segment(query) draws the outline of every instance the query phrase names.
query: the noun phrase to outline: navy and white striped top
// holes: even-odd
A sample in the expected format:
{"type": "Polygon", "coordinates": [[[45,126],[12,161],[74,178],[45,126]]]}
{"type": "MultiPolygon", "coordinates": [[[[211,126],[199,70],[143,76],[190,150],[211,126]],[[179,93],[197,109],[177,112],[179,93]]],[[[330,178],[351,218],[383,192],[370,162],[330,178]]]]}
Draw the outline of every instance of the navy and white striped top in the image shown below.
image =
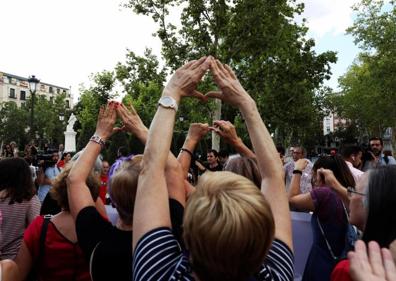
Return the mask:
{"type": "MultiPolygon", "coordinates": [[[[145,281],[151,280],[155,281],[170,280],[177,280],[194,281],[188,259],[182,252],[182,250],[178,242],[175,238],[170,228],[162,227],[153,230],[147,233],[139,240],[134,253],[133,266],[133,281],[145,281]]],[[[287,245],[279,240],[274,240],[264,263],[261,267],[259,272],[254,276],[256,281],[280,281],[293,280],[293,254],[287,245]]]]}

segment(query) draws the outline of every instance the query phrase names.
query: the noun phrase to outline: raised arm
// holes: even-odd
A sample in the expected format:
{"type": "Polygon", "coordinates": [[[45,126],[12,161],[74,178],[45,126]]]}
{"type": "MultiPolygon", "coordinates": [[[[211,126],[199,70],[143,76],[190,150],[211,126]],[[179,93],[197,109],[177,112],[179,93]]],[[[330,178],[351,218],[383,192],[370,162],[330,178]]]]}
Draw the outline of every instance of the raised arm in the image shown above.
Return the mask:
{"type": "MultiPolygon", "coordinates": [[[[165,168],[165,174],[168,191],[169,198],[177,200],[180,204],[185,205],[186,198],[186,194],[183,181],[183,173],[178,161],[173,154],[169,152],[165,168]]],[[[117,115],[120,117],[124,124],[121,130],[127,131],[133,134],[140,140],[142,144],[146,145],[147,140],[148,136],[148,130],[140,118],[138,114],[132,105],[129,106],[129,110],[125,105],[121,104],[117,108],[117,115]]]]}
{"type": "Polygon", "coordinates": [[[295,164],[295,169],[296,173],[293,174],[290,185],[290,189],[288,195],[289,199],[289,203],[294,207],[300,210],[314,211],[314,206],[312,198],[310,193],[301,194],[300,186],[302,174],[309,162],[307,159],[299,159],[295,164]]]}
{"type": "Polygon", "coordinates": [[[245,145],[240,137],[238,137],[235,127],[231,122],[222,120],[216,120],[218,121],[214,121],[214,126],[210,129],[214,131],[219,135],[228,143],[232,146],[233,146],[236,151],[243,156],[251,158],[256,158],[256,156],[253,151],[252,151],[245,145]]]}
{"type": "Polygon", "coordinates": [[[190,125],[188,133],[182,148],[179,154],[177,159],[182,167],[184,179],[186,179],[188,174],[189,169],[191,162],[193,160],[193,154],[195,149],[197,145],[200,141],[209,131],[209,127],[207,123],[192,123],[190,125]]]}
{"type": "Polygon", "coordinates": [[[134,229],[133,234],[133,248],[135,248],[138,241],[144,234],[153,229],[159,227],[170,227],[170,220],[168,199],[168,195],[165,178],[165,167],[168,156],[172,138],[176,109],[182,96],[186,96],[192,93],[197,94],[195,87],[209,67],[210,59],[204,57],[197,61],[190,62],[178,69],[172,77],[162,93],[162,101],[168,100],[174,107],[159,106],[151,124],[144,154],[141,173],[139,177],[138,186],[136,197],[133,224],[134,229]]]}
{"type": "Polygon", "coordinates": [[[215,82],[221,90],[221,92],[212,92],[207,94],[211,97],[219,98],[226,102],[239,108],[245,120],[251,141],[257,158],[258,166],[262,179],[261,189],[271,207],[273,213],[275,224],[275,237],[283,241],[292,249],[292,243],[291,220],[288,202],[283,175],[283,171],[276,148],[270,135],[260,116],[255,102],[243,88],[231,68],[226,65],[222,65],[218,60],[211,62],[211,68],[215,82]]]}
{"type": "MultiPolygon", "coordinates": [[[[101,144],[93,140],[90,140],[77,160],[74,164],[67,179],[68,187],[68,196],[70,211],[75,220],[80,211],[87,206],[95,206],[95,202],[93,200],[89,189],[86,184],[86,180],[93,167],[96,160],[102,148],[101,144]]],[[[115,102],[111,102],[106,106],[101,108],[98,117],[95,136],[99,137],[102,141],[106,141],[111,136],[116,119],[115,102]]]]}

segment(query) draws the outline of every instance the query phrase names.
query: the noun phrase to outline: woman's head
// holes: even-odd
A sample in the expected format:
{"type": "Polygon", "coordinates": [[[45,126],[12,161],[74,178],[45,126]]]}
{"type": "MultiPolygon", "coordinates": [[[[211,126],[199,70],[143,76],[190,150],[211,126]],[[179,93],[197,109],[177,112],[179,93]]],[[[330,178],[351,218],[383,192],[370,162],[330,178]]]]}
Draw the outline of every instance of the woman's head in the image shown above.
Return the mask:
{"type": "Polygon", "coordinates": [[[124,161],[111,177],[110,182],[111,185],[110,194],[112,201],[116,207],[119,214],[121,220],[127,225],[132,225],[134,206],[137,187],[138,183],[138,179],[141,169],[141,165],[142,155],[135,155],[132,159],[124,161]]]}
{"type": "Polygon", "coordinates": [[[314,164],[312,169],[313,171],[312,179],[313,183],[313,186],[323,185],[324,181],[323,177],[316,171],[321,168],[322,168],[331,170],[336,178],[341,184],[342,186],[347,187],[355,187],[355,181],[351,172],[349,168],[343,159],[338,155],[333,156],[323,156],[318,159],[314,164]]]}
{"type": "Polygon", "coordinates": [[[259,189],[261,186],[261,176],[258,168],[256,159],[238,156],[230,159],[228,161],[225,167],[224,166],[224,171],[229,171],[245,177],[252,181],[259,189]]]}
{"type": "Polygon", "coordinates": [[[16,202],[20,203],[24,200],[30,200],[35,193],[35,189],[33,184],[31,172],[29,166],[25,160],[21,158],[10,158],[6,159],[0,160],[0,191],[6,190],[6,197],[10,198],[10,204],[16,202]]]}
{"type": "Polygon", "coordinates": [[[355,218],[355,220],[361,218],[362,222],[356,221],[354,222],[363,226],[363,235],[362,239],[367,242],[373,240],[379,243],[380,247],[389,247],[389,245],[396,237],[396,166],[389,165],[370,170],[366,176],[359,182],[358,187],[360,192],[366,194],[365,196],[357,194],[353,194],[350,202],[351,214],[351,224],[355,218]]]}
{"type": "MultiPolygon", "coordinates": [[[[72,167],[72,163],[69,163],[55,179],[54,178],[53,187],[50,191],[52,198],[57,201],[58,205],[65,211],[69,211],[69,204],[67,192],[67,185],[66,180],[69,174],[72,167]]],[[[86,180],[86,184],[90,191],[93,200],[96,201],[99,194],[99,190],[100,182],[97,176],[92,172],[88,176],[86,180]]]]}
{"type": "Polygon", "coordinates": [[[61,160],[64,160],[65,164],[69,162],[71,160],[72,156],[71,152],[64,152],[62,156],[61,160]]]}
{"type": "Polygon", "coordinates": [[[201,280],[245,280],[257,270],[264,260],[266,254],[272,242],[274,234],[274,222],[272,213],[269,205],[262,194],[250,180],[230,172],[219,172],[213,173],[207,172],[201,178],[194,193],[189,198],[186,206],[183,227],[184,231],[183,237],[190,254],[193,270],[201,280]]]}

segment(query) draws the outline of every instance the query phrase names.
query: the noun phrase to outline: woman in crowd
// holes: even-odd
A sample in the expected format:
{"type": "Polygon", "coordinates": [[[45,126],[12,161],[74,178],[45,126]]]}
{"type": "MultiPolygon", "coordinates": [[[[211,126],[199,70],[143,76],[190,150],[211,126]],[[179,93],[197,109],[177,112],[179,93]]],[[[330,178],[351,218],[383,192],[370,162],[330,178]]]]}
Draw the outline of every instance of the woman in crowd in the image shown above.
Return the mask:
{"type": "Polygon", "coordinates": [[[72,154],[69,152],[65,152],[63,153],[61,158],[57,164],[57,167],[61,170],[68,164],[72,157],[72,154]]]}
{"type": "MultiPolygon", "coordinates": [[[[53,187],[49,192],[53,198],[61,208],[61,212],[51,217],[39,216],[33,221],[25,231],[23,243],[15,260],[18,267],[18,278],[14,280],[24,280],[31,270],[33,269],[38,279],[43,281],[48,280],[72,280],[87,281],[91,280],[89,272],[89,265],[78,245],[75,224],[70,212],[66,183],[66,179],[72,166],[68,165],[54,180],[53,187]],[[46,237],[41,241],[42,237],[46,237]]],[[[97,177],[91,172],[86,180],[86,185],[89,191],[91,197],[94,201],[98,198],[99,181],[97,177]]]]}
{"type": "Polygon", "coordinates": [[[303,275],[303,280],[312,280],[314,281],[329,280],[337,259],[341,256],[345,247],[345,239],[348,228],[348,221],[346,208],[342,199],[330,186],[326,185],[324,178],[318,173],[318,169],[323,168],[331,170],[339,181],[346,187],[355,187],[354,179],[344,160],[339,155],[334,156],[324,156],[319,158],[315,163],[313,167],[313,175],[312,179],[314,188],[310,193],[301,194],[300,187],[300,181],[302,173],[308,163],[306,159],[301,159],[296,162],[289,192],[289,201],[292,207],[300,210],[311,211],[313,212],[311,223],[313,234],[313,242],[303,275]]]}
{"type": "MultiPolygon", "coordinates": [[[[85,182],[89,172],[104,145],[105,141],[112,135],[117,115],[122,119],[124,126],[117,131],[123,130],[133,133],[145,144],[147,136],[147,130],[134,110],[128,111],[126,107],[115,102],[110,102],[107,106],[101,108],[94,137],[90,140],[81,154],[74,164],[68,178],[68,192],[70,209],[76,223],[76,230],[79,244],[90,263],[92,280],[132,280],[132,221],[138,177],[141,169],[141,156],[135,156],[130,161],[125,161],[119,169],[112,177],[110,195],[119,215],[120,219],[115,227],[100,215],[94,206],[94,202],[90,196],[85,182]]],[[[170,167],[168,179],[183,177],[181,171],[176,171],[179,176],[172,174],[174,169],[170,167]]],[[[181,190],[178,201],[184,204],[184,189],[181,190]]],[[[174,215],[181,221],[182,214],[174,215]]],[[[171,179],[170,186],[175,186],[171,179]]],[[[175,157],[173,162],[177,164],[175,157]]],[[[179,210],[176,205],[174,209],[179,210]]]]}
{"type": "Polygon", "coordinates": [[[0,260],[5,259],[13,259],[16,255],[20,247],[24,232],[26,228],[35,218],[39,214],[40,208],[39,198],[35,195],[36,191],[33,184],[30,168],[25,160],[21,158],[7,158],[0,161],[0,211],[2,214],[2,221],[1,225],[2,239],[0,239],[0,260]]]}
{"type": "Polygon", "coordinates": [[[143,158],[143,168],[139,177],[133,222],[134,272],[134,280],[199,280],[203,281],[216,280],[246,280],[254,275],[257,280],[293,280],[291,225],[288,205],[279,158],[271,138],[260,117],[255,103],[242,87],[231,69],[210,57],[204,57],[197,61],[190,62],[178,69],[164,89],[159,107],[150,127],[149,135],[143,158]],[[260,172],[263,179],[261,186],[264,196],[252,182],[243,177],[227,172],[205,173],[196,189],[187,202],[183,224],[183,235],[190,258],[184,255],[172,232],[168,201],[167,184],[165,178],[165,166],[170,147],[176,111],[181,98],[190,95],[199,96],[195,88],[210,66],[213,76],[223,93],[210,93],[209,97],[216,97],[239,108],[244,116],[257,158],[260,172]]]}
{"type": "MultiPolygon", "coordinates": [[[[322,170],[321,172],[325,178],[328,185],[333,187],[341,196],[349,200],[350,216],[350,223],[356,226],[363,232],[362,239],[366,244],[370,241],[374,241],[378,243],[380,247],[389,248],[392,241],[396,239],[396,194],[395,190],[396,184],[396,166],[390,165],[380,167],[370,170],[364,174],[357,184],[356,191],[350,189],[347,191],[342,183],[328,170],[322,170]]],[[[349,274],[349,260],[344,260],[338,263],[332,274],[332,280],[351,280],[349,274]]]]}

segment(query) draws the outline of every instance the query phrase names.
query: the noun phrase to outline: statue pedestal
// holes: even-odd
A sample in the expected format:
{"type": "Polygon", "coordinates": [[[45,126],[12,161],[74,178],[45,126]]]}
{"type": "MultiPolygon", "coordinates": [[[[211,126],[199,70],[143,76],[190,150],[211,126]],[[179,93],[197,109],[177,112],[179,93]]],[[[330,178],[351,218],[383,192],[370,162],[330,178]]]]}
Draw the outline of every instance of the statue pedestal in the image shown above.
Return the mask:
{"type": "Polygon", "coordinates": [[[65,138],[65,142],[64,151],[67,152],[76,152],[76,135],[77,133],[73,131],[66,131],[65,133],[64,131],[65,138]]]}

